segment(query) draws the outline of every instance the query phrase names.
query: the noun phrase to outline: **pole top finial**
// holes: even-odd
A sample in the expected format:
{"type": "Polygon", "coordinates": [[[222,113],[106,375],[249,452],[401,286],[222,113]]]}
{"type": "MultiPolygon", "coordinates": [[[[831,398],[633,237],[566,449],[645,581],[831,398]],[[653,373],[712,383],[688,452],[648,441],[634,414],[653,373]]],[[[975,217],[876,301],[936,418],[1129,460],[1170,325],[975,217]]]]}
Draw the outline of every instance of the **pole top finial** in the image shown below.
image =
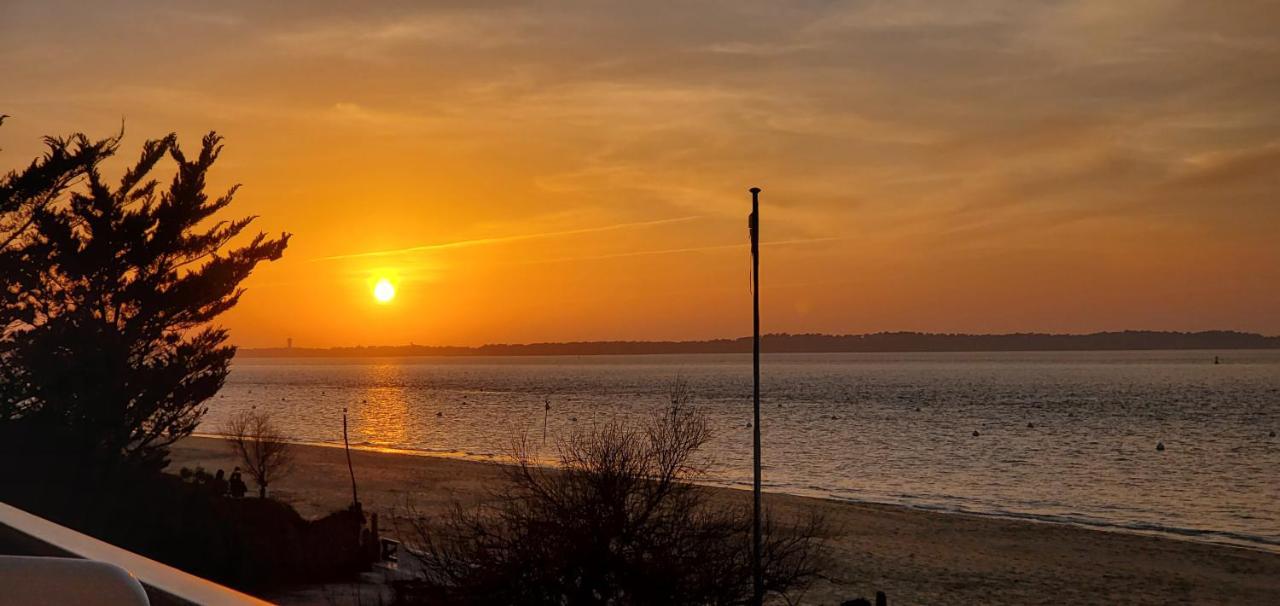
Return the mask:
{"type": "Polygon", "coordinates": [[[749,192],[753,194],[757,194],[762,191],[761,188],[757,187],[753,187],[749,189],[749,192]]]}

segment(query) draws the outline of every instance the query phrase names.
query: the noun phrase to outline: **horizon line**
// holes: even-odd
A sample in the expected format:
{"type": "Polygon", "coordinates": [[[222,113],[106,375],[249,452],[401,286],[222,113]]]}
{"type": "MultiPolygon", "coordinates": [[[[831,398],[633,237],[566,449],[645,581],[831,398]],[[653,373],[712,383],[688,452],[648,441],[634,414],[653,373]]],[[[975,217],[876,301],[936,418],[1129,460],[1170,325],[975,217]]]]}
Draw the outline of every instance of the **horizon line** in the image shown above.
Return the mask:
{"type": "MultiPolygon", "coordinates": [[[[909,331],[883,331],[860,333],[798,333],[782,332],[764,333],[761,337],[854,338],[897,336],[966,338],[1032,337],[1041,338],[1072,338],[1129,335],[1164,336],[1230,336],[1271,340],[1280,340],[1280,334],[1275,335],[1232,329],[1172,330],[1123,329],[1086,332],[1017,332],[983,333],[909,331]]],[[[240,351],[314,351],[388,349],[480,350],[487,348],[502,348],[581,345],[681,345],[723,343],[732,343],[752,338],[748,335],[734,337],[718,337],[699,339],[667,339],[663,340],[615,339],[512,342],[491,342],[478,345],[432,345],[409,343],[393,345],[340,345],[315,347],[301,346],[235,346],[240,351]]]]}

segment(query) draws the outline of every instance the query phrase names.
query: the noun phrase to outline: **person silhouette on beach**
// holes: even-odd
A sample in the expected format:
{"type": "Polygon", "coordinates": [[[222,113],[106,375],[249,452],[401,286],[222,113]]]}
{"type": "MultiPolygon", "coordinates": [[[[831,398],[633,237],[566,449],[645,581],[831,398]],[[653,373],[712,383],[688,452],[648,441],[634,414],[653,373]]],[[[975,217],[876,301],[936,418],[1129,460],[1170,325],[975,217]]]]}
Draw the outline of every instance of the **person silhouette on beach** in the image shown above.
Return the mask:
{"type": "Polygon", "coordinates": [[[230,490],[231,496],[237,499],[243,498],[247,490],[247,486],[242,479],[240,467],[236,467],[233,471],[230,477],[230,490]]]}
{"type": "Polygon", "coordinates": [[[224,475],[224,469],[218,469],[210,484],[210,488],[215,495],[221,497],[226,495],[228,491],[228,483],[224,475]]]}

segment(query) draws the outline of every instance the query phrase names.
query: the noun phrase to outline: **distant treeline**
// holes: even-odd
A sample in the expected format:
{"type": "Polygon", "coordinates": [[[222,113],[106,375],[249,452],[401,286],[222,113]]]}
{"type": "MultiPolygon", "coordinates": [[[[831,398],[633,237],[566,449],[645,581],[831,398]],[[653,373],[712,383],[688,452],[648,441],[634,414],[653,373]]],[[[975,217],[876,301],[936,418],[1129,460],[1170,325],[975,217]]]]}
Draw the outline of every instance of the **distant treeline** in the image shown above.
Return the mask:
{"type": "MultiPolygon", "coordinates": [[[[1229,331],[1182,332],[1124,331],[1078,335],[1029,333],[982,335],[900,332],[857,335],[791,334],[767,334],[762,339],[762,350],[770,353],[876,352],[1036,351],[1157,350],[1200,349],[1280,349],[1280,337],[1229,331]]],[[[751,337],[698,341],[610,341],[520,344],[491,344],[475,347],[407,345],[362,347],[241,349],[238,355],[246,357],[385,357],[408,356],[511,356],[748,353],[752,350],[751,337]]]]}

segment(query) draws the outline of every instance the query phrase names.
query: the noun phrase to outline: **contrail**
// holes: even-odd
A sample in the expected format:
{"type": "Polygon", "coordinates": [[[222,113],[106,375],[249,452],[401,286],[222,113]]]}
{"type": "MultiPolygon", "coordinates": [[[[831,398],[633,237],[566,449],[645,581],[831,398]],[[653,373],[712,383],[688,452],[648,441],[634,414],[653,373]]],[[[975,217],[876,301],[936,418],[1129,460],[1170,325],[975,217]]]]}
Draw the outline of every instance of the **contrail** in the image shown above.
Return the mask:
{"type": "Polygon", "coordinates": [[[422,245],[397,249],[311,258],[310,261],[323,261],[354,258],[389,256],[428,251],[469,247],[541,238],[548,238],[644,227],[691,221],[701,217],[697,215],[638,222],[625,223],[553,232],[526,234],[456,241],[422,245]]]}
{"type": "MultiPolygon", "coordinates": [[[[544,264],[591,260],[600,260],[643,256],[673,254],[745,248],[750,245],[743,243],[735,243],[733,244],[714,245],[706,246],[635,251],[609,254],[557,258],[538,260],[525,261],[519,264],[544,264]]],[[[772,246],[817,243],[844,240],[840,237],[824,237],[822,238],[798,239],[768,242],[761,242],[759,246],[772,246]]]]}

